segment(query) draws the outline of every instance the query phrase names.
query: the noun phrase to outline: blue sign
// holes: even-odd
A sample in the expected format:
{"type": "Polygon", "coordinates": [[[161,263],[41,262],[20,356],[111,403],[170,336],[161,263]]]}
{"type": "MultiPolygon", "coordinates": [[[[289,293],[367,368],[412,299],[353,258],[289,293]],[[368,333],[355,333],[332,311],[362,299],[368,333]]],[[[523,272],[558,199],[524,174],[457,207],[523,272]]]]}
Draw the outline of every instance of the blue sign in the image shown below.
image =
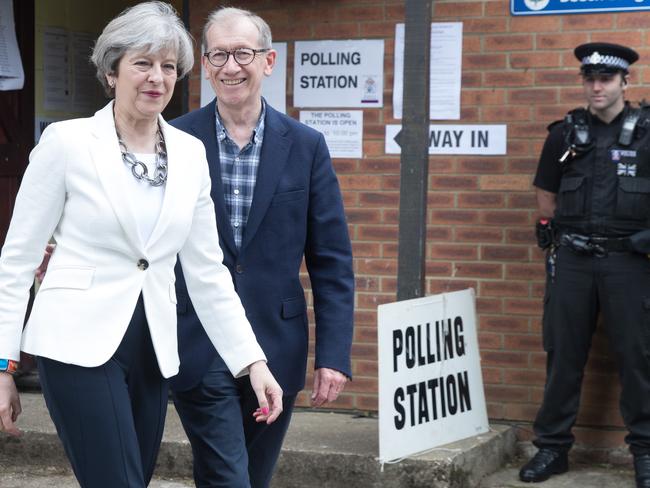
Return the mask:
{"type": "Polygon", "coordinates": [[[560,14],[597,13],[610,12],[619,12],[645,10],[650,10],[650,0],[511,0],[511,15],[537,15],[560,14]]]}

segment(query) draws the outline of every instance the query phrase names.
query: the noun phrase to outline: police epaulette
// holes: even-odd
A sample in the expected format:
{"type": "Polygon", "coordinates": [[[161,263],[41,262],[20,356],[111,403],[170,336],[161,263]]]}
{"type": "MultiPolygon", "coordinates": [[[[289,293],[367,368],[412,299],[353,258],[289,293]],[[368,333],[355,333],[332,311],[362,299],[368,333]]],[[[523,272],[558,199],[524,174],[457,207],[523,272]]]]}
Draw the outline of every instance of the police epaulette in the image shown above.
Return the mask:
{"type": "Polygon", "coordinates": [[[557,120],[551,123],[547,126],[547,131],[550,132],[555,126],[564,122],[564,121],[562,118],[561,120],[557,120]]]}

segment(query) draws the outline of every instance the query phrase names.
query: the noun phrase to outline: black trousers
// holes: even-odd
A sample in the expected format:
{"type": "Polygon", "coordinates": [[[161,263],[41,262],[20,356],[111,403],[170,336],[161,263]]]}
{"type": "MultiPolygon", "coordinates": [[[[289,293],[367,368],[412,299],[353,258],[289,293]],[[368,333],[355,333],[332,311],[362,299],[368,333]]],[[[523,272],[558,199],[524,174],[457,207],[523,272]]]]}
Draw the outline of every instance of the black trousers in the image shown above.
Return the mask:
{"type": "Polygon", "coordinates": [[[197,488],[268,488],[290,422],[296,395],[283,396],[283,412],[275,422],[269,425],[255,422],[252,413],[259,406],[248,376],[235,379],[227,368],[221,357],[218,357],[197,386],[189,390],[173,392],[175,406],[193,450],[194,480],[197,488]]]}
{"type": "Polygon", "coordinates": [[[167,382],[161,376],[149,332],[141,296],[127,331],[114,356],[102,366],[90,368],[67,364],[42,357],[38,359],[39,373],[47,406],[81,488],[145,488],[152,476],[163,432],[168,397],[167,382]]]}
{"type": "Polygon", "coordinates": [[[606,257],[580,255],[565,247],[558,249],[554,280],[548,274],[544,303],[543,334],[544,348],[547,353],[547,376],[542,405],[534,422],[535,446],[568,450],[575,441],[571,431],[577,416],[583,374],[599,312],[603,314],[606,335],[618,364],[621,387],[620,410],[629,433],[625,439],[634,454],[650,453],[650,260],[645,255],[628,253],[611,253],[606,257]]]}

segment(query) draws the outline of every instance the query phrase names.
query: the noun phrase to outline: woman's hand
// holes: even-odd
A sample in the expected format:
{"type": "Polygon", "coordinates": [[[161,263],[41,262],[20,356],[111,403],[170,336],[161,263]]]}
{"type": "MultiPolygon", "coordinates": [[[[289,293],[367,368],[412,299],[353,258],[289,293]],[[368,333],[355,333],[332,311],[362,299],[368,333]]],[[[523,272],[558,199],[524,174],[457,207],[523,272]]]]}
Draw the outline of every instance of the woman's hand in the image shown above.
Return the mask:
{"type": "Polygon", "coordinates": [[[18,436],[22,434],[14,424],[18,417],[22,411],[18,394],[12,375],[5,372],[0,372],[0,430],[14,436],[18,436]]]}
{"type": "Polygon", "coordinates": [[[282,397],[283,393],[281,388],[269,370],[265,361],[258,361],[249,365],[249,376],[252,387],[258,399],[259,408],[252,414],[255,418],[256,422],[265,422],[269,425],[276,420],[283,410],[282,403],[282,397]]]}

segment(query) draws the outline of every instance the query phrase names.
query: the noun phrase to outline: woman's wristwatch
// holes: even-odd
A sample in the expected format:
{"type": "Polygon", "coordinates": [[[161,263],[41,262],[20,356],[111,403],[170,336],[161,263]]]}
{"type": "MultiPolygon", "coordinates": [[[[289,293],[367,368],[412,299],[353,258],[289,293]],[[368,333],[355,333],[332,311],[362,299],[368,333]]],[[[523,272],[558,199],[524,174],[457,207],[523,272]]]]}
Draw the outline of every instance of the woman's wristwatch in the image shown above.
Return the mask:
{"type": "Polygon", "coordinates": [[[13,375],[18,371],[19,363],[18,361],[5,359],[0,359],[0,372],[5,372],[13,375]]]}

